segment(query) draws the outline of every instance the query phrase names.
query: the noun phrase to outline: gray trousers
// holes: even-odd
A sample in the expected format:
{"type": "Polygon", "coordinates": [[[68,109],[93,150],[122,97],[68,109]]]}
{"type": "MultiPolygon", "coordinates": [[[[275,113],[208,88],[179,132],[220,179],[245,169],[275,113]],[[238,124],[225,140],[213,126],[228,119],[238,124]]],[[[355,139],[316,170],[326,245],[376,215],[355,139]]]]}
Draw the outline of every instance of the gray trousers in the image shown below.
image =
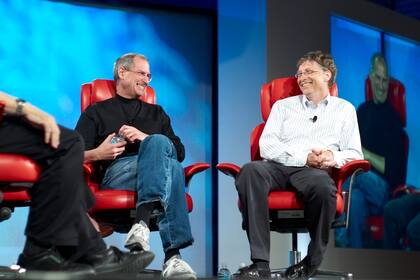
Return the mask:
{"type": "Polygon", "coordinates": [[[290,167],[271,161],[253,161],[243,166],[235,181],[242,207],[243,223],[249,240],[251,253],[251,260],[262,260],[269,261],[270,249],[270,227],[269,223],[268,194],[273,190],[294,190],[302,197],[305,207],[304,214],[311,239],[308,249],[306,261],[310,266],[318,266],[321,264],[323,255],[326,249],[329,237],[329,231],[335,216],[336,208],[336,188],[335,184],[326,171],[314,168],[304,167],[290,167]]]}

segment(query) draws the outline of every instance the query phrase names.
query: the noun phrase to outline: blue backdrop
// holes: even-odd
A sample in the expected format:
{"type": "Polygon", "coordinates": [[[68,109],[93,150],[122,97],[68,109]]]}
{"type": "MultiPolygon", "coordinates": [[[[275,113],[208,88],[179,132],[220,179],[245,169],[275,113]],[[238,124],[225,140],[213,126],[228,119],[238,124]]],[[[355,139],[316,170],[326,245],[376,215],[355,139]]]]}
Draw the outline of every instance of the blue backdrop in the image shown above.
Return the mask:
{"type": "MultiPolygon", "coordinates": [[[[364,83],[370,68],[370,60],[373,54],[377,52],[381,52],[381,38],[380,30],[348,20],[332,16],[331,19],[331,52],[336,62],[338,70],[337,82],[339,89],[339,96],[350,101],[356,108],[365,101],[364,83]]],[[[409,156],[406,183],[420,188],[420,174],[418,171],[420,168],[420,117],[416,112],[420,106],[420,99],[418,95],[420,92],[420,76],[417,69],[420,64],[420,44],[389,34],[384,34],[384,50],[385,56],[388,66],[390,76],[402,82],[405,87],[406,97],[407,123],[406,129],[409,139],[409,156]]]]}
{"type": "MultiPolygon", "coordinates": [[[[331,16],[331,51],[337,65],[338,71],[338,75],[337,82],[339,90],[339,96],[351,102],[356,108],[365,101],[365,93],[364,84],[369,72],[371,58],[374,53],[381,52],[381,30],[342,18],[331,16]]],[[[383,50],[388,66],[389,75],[398,80],[405,86],[407,121],[406,131],[409,139],[409,145],[406,184],[420,188],[420,137],[420,115],[417,113],[420,106],[420,76],[417,69],[420,64],[420,44],[386,33],[383,36],[383,50]]]]}
{"type": "MultiPolygon", "coordinates": [[[[11,94],[25,99],[54,115],[58,122],[73,129],[80,113],[80,84],[99,78],[112,78],[112,69],[115,59],[125,52],[136,52],[144,54],[149,58],[154,79],[151,84],[157,92],[157,103],[161,105],[172,118],[172,123],[175,131],[182,139],[186,147],[186,158],[184,165],[196,162],[211,162],[212,116],[212,32],[212,17],[203,14],[181,13],[150,9],[130,10],[82,6],[64,3],[35,0],[0,1],[0,89],[11,94]]],[[[184,258],[203,276],[211,274],[211,256],[213,240],[211,234],[211,179],[210,172],[196,176],[191,183],[191,193],[195,203],[193,212],[190,217],[196,243],[191,247],[183,251],[184,258]]],[[[23,229],[26,222],[27,210],[18,209],[12,219],[0,224],[0,264],[7,265],[15,262],[24,242],[23,229]]],[[[158,254],[151,268],[161,268],[163,259],[159,235],[154,233],[151,242],[152,250],[158,254]]],[[[124,235],[115,234],[107,239],[108,243],[122,247],[124,235]]]]}

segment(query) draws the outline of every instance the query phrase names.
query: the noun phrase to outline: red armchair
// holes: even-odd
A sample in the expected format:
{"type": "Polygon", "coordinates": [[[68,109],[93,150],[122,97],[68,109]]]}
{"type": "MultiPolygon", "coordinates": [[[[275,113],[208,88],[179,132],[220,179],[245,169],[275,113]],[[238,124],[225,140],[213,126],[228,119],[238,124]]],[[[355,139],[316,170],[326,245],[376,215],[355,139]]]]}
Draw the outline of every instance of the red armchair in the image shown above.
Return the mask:
{"type": "MultiPolygon", "coordinates": [[[[41,170],[35,161],[27,157],[14,154],[0,153],[0,193],[2,197],[0,200],[0,222],[9,219],[15,207],[28,206],[30,202],[30,198],[25,190],[38,180],[41,170]]],[[[4,104],[0,103],[0,122],[3,115],[4,104]]]]}
{"type": "MultiPolygon", "coordinates": [[[[300,261],[300,252],[297,251],[297,234],[301,232],[307,232],[304,220],[304,206],[301,200],[297,197],[295,192],[287,191],[274,191],[269,194],[268,199],[270,215],[270,229],[273,231],[292,234],[292,250],[290,253],[290,266],[300,261]]],[[[253,129],[250,140],[251,148],[251,160],[260,160],[259,140],[271,110],[272,105],[279,99],[301,94],[298,84],[296,79],[292,77],[276,79],[262,86],[260,98],[261,102],[261,110],[263,122],[253,129]]],[[[337,187],[337,196],[336,216],[338,217],[343,213],[347,214],[349,207],[349,195],[342,193],[342,185],[346,178],[361,171],[368,171],[370,166],[368,161],[362,160],[356,160],[348,163],[340,169],[334,169],[332,175],[337,187]]],[[[220,163],[216,166],[220,171],[235,178],[240,171],[240,167],[234,164],[228,163],[220,163]]],[[[347,273],[317,270],[316,275],[331,275],[345,277],[351,276],[347,273]]],[[[343,227],[347,225],[347,215],[344,221],[336,220],[332,226],[334,227],[343,227]]],[[[338,94],[337,86],[335,85],[330,90],[330,94],[334,96],[338,94]]]]}
{"type": "MultiPolygon", "coordinates": [[[[114,231],[119,232],[128,232],[133,222],[135,214],[136,197],[136,193],[132,191],[118,190],[100,190],[99,185],[100,183],[98,171],[90,164],[85,164],[85,170],[88,184],[93,192],[96,199],[96,203],[90,211],[90,215],[99,223],[101,230],[103,236],[110,234],[114,231]]],[[[115,86],[114,81],[110,80],[97,79],[89,83],[83,84],[81,88],[81,110],[83,111],[89,106],[95,103],[115,96],[115,86]]],[[[192,177],[196,174],[209,168],[211,166],[207,163],[196,163],[184,168],[185,174],[185,179],[187,187],[192,177]]],[[[147,87],[147,92],[141,99],[148,103],[155,104],[156,99],[154,91],[151,87],[147,87]]],[[[186,199],[188,211],[191,212],[193,208],[193,200],[187,191],[186,194],[186,199]]],[[[150,226],[151,230],[157,230],[156,223],[151,222],[150,226]]]]}

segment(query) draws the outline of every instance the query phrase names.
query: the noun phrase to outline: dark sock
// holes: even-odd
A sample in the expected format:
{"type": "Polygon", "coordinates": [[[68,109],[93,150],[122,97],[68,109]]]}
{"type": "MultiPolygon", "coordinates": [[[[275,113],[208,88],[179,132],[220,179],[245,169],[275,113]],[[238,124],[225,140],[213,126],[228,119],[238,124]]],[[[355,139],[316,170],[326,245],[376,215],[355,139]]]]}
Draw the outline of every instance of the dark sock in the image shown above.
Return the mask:
{"type": "Polygon", "coordinates": [[[23,254],[27,256],[32,256],[37,255],[47,250],[52,247],[38,242],[33,239],[28,237],[26,240],[25,245],[23,250],[23,254]]]}
{"type": "Polygon", "coordinates": [[[179,249],[172,249],[168,250],[166,253],[165,251],[165,256],[164,263],[165,263],[172,257],[176,255],[180,255],[179,249]]]}
{"type": "Polygon", "coordinates": [[[270,269],[269,265],[269,261],[258,259],[254,259],[252,260],[255,265],[258,269],[268,270],[270,269]]]}
{"type": "Polygon", "coordinates": [[[152,213],[154,209],[155,209],[162,206],[161,205],[159,201],[154,201],[152,202],[144,203],[139,206],[136,211],[136,215],[135,222],[138,223],[141,221],[143,221],[149,228],[150,218],[152,213]]]}

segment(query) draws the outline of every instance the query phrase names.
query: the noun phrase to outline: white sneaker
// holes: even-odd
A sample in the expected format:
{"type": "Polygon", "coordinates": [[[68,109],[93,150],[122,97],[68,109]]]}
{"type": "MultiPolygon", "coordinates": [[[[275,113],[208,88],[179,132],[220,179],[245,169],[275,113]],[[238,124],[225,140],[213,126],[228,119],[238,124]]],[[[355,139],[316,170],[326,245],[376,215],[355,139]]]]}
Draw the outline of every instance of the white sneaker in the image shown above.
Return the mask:
{"type": "Polygon", "coordinates": [[[197,279],[196,273],[194,272],[190,266],[186,262],[182,260],[180,255],[176,255],[172,257],[163,265],[162,278],[165,279],[197,279]]]}
{"type": "Polygon", "coordinates": [[[146,224],[142,221],[138,223],[134,224],[128,233],[125,242],[125,247],[131,250],[141,250],[150,251],[150,246],[149,241],[150,231],[146,224]]]}

